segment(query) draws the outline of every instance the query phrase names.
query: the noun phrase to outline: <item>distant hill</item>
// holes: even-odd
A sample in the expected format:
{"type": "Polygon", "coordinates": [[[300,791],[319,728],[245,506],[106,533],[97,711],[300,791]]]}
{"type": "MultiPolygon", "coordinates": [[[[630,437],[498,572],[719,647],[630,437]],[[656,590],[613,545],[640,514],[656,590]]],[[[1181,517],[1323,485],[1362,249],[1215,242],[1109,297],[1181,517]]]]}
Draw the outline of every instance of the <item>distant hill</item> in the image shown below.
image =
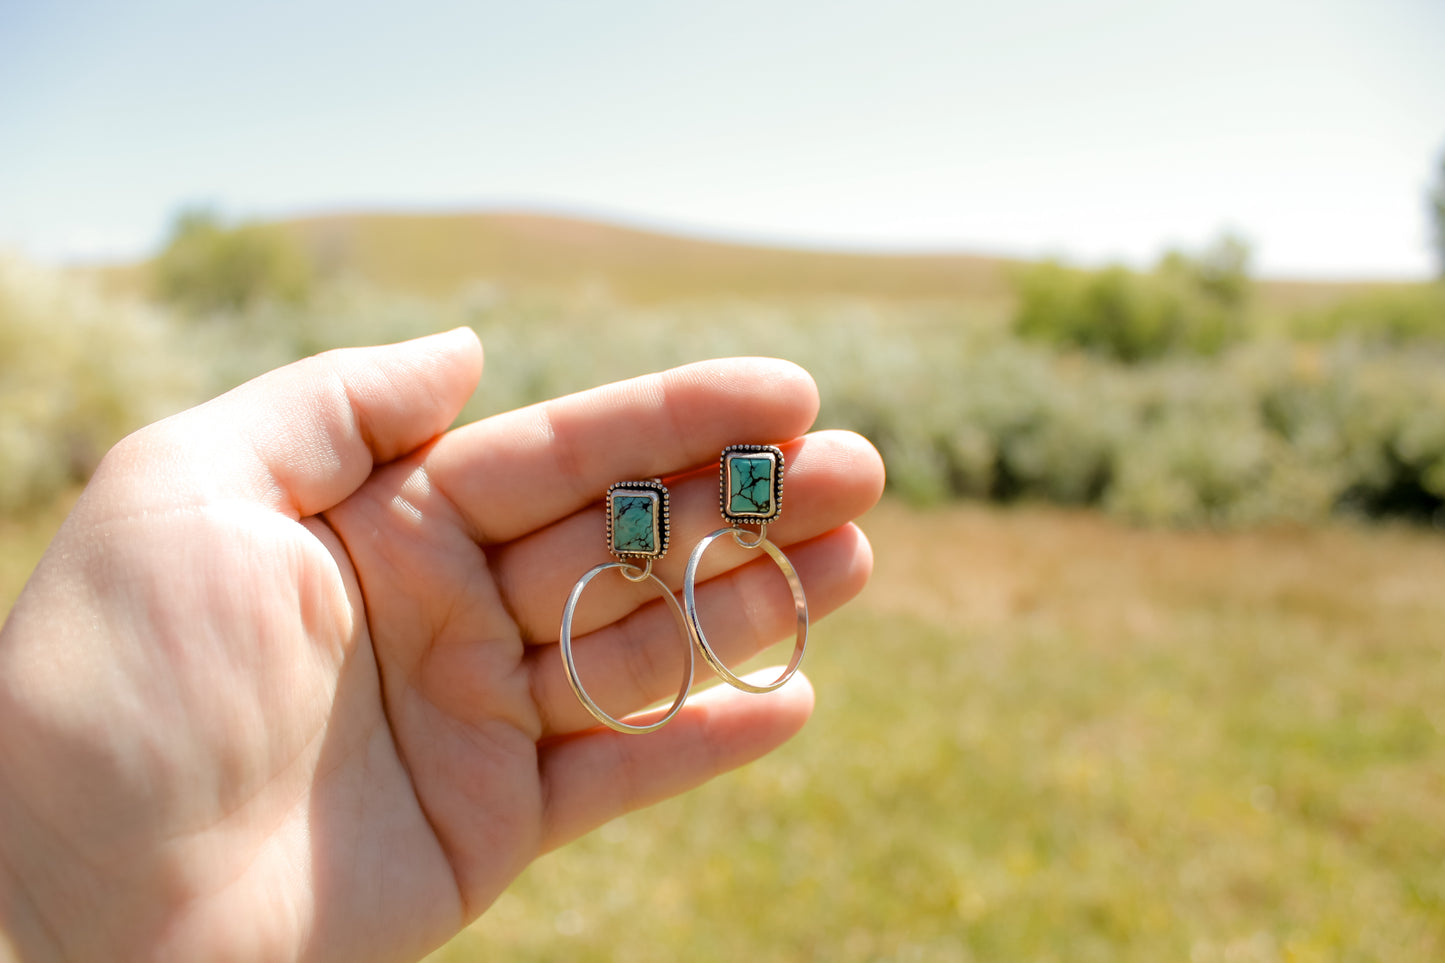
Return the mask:
{"type": "Polygon", "coordinates": [[[300,218],[278,223],[309,251],[324,274],[355,274],[383,287],[429,295],[450,294],[472,281],[489,280],[522,286],[599,285],[624,300],[647,302],[723,294],[762,298],[842,295],[889,299],[977,299],[1009,296],[1008,259],[960,254],[898,255],[807,251],[702,240],[572,218],[522,213],[409,214],[403,213],[353,213],[300,218]]]}
{"type": "MultiPolygon", "coordinates": [[[[309,254],[324,276],[357,277],[383,288],[425,296],[450,296],[479,281],[516,289],[596,287],[624,301],[642,303],[725,296],[764,299],[842,296],[884,300],[985,302],[1002,307],[1013,300],[1012,273],[1029,262],[979,254],[893,254],[807,250],[700,239],[577,218],[521,212],[397,213],[351,212],[291,218],[273,222],[309,254]]],[[[1298,281],[1261,278],[1257,288],[1261,306],[1269,313],[1325,308],[1364,290],[1400,287],[1398,283],[1298,281]]],[[[116,293],[143,294],[149,289],[149,262],[79,268],[116,293]]]]}

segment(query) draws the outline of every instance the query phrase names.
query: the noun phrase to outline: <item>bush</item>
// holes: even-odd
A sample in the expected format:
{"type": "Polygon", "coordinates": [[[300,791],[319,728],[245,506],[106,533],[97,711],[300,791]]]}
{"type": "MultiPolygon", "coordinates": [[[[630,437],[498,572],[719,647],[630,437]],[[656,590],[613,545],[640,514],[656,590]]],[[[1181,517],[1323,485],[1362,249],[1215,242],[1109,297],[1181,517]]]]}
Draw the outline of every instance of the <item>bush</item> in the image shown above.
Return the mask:
{"type": "Polygon", "coordinates": [[[213,212],[190,209],[175,219],[170,238],[154,265],[155,288],[161,299],[194,314],[241,311],[266,303],[299,304],[305,300],[310,290],[312,273],[309,262],[297,246],[275,227],[253,223],[227,228],[213,212]]]}
{"type": "Polygon", "coordinates": [[[994,500],[1033,499],[1102,506],[1112,513],[1142,524],[1236,526],[1283,520],[1316,521],[1338,512],[1439,520],[1445,497],[1445,354],[1361,345],[1345,340],[1325,346],[1242,343],[1213,358],[1177,357],[1136,364],[1052,351],[1006,338],[957,337],[951,349],[943,340],[883,338],[877,332],[861,334],[878,347],[848,378],[829,378],[825,359],[798,355],[824,385],[824,423],[853,427],[869,437],[884,455],[891,489],[914,501],[933,502],[952,497],[982,497],[994,500]]]}
{"type": "Polygon", "coordinates": [[[1227,236],[1195,259],[1177,251],[1167,254],[1152,273],[1139,273],[1117,265],[1100,271],[1079,270],[1051,262],[1023,269],[1016,278],[1018,305],[1014,328],[1021,337],[1059,346],[1077,347],[1115,360],[1134,363],[1180,353],[1212,356],[1244,336],[1251,286],[1247,272],[1248,249],[1241,241],[1227,236]]]}
{"type": "Polygon", "coordinates": [[[0,258],[0,356],[6,360],[0,371],[0,513],[15,513],[53,498],[58,489],[86,479],[107,450],[126,433],[203,398],[209,385],[207,368],[184,350],[177,326],[163,310],[107,301],[59,274],[18,260],[0,258]]]}

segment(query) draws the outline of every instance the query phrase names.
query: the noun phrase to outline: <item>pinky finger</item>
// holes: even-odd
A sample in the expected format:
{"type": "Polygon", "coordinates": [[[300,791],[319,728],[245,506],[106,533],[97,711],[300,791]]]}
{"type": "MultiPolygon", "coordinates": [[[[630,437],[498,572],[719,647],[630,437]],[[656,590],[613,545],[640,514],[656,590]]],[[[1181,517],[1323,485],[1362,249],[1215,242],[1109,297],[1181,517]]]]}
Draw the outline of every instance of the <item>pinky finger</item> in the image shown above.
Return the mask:
{"type": "MultiPolygon", "coordinates": [[[[801,672],[782,688],[768,695],[753,695],[722,686],[697,694],[668,726],[641,737],[608,730],[594,730],[539,747],[539,766],[543,783],[545,804],[542,850],[554,849],[615,818],[675,796],[770,753],[798,732],[811,714],[815,694],[801,672]]],[[[753,681],[767,682],[778,675],[777,668],[761,670],[753,681]]]]}

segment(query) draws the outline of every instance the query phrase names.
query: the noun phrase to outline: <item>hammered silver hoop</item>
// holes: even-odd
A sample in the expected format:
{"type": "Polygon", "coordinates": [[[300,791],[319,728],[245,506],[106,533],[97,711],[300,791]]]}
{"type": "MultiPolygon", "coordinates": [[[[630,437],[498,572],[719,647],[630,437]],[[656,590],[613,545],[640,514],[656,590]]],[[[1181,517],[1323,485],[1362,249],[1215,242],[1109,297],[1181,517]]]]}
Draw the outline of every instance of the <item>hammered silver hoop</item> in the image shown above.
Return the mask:
{"type": "Polygon", "coordinates": [[[651,559],[642,570],[624,562],[601,563],[584,574],[574,586],[564,609],[560,637],[561,653],[570,685],[578,700],[594,718],[610,728],[623,733],[642,734],[654,731],[669,722],[683,706],[692,686],[695,664],[688,621],[675,596],[659,578],[651,572],[651,559]],[[572,641],[572,623],[575,610],[588,583],[601,573],[614,568],[619,569],[624,577],[633,582],[653,581],[669,604],[683,630],[687,655],[680,688],[672,705],[662,716],[649,723],[633,724],[615,718],[600,707],[586,691],[575,664],[572,641]]]}
{"type": "Polygon", "coordinates": [[[809,621],[807,602],[798,574],[786,555],[762,532],[753,540],[743,540],[751,532],[735,527],[717,529],[699,541],[690,555],[684,578],[684,608],[693,638],[707,663],[725,682],[744,691],[761,694],[771,692],[783,686],[798,670],[806,649],[809,621]],[[790,662],[780,676],[771,683],[759,685],[741,678],[725,665],[709,643],[701,625],[696,600],[696,576],[701,559],[711,544],[718,538],[730,534],[744,548],[762,548],[773,560],[786,578],[793,597],[796,615],[796,641],[790,662]]]}

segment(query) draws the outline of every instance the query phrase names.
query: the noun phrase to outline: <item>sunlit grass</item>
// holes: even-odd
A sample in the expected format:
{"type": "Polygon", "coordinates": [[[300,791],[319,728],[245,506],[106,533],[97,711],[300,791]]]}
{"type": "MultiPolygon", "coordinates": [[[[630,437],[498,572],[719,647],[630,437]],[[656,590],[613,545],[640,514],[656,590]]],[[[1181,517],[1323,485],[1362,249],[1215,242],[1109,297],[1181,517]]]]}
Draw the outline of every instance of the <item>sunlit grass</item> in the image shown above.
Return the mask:
{"type": "MultiPolygon", "coordinates": [[[[780,753],[688,796],[625,818],[537,863],[479,922],[434,956],[436,961],[508,960],[1335,960],[1437,960],[1445,950],[1445,667],[1439,648],[1445,616],[1445,537],[1424,529],[1336,526],[1229,533],[1143,531],[1086,512],[966,507],[919,513],[888,502],[864,520],[878,556],[875,577],[861,599],[816,627],[806,667],[820,694],[815,720],[780,753]]],[[[63,504],[25,521],[4,522],[0,598],[7,606],[62,515],[63,504]]]]}
{"type": "Polygon", "coordinates": [[[886,505],[867,520],[878,552],[878,574],[862,600],[819,626],[807,667],[820,693],[817,715],[800,737],[777,755],[684,798],[629,817],[538,863],[480,922],[435,956],[435,960],[992,960],[1436,960],[1445,949],[1445,667],[1438,650],[1444,616],[1445,546],[1437,535],[1407,530],[1338,528],[1221,535],[1132,531],[1093,515],[1036,509],[1003,512],[966,508],[918,515],[886,505]]]}
{"type": "Polygon", "coordinates": [[[391,289],[440,298],[451,297],[473,279],[499,279],[513,289],[586,286],[635,304],[721,297],[769,299],[839,295],[901,301],[1009,298],[1008,273],[1012,262],[1002,258],[971,255],[875,255],[771,248],[672,236],[639,229],[556,216],[497,212],[465,214],[344,214],[303,219],[280,224],[313,253],[323,270],[353,273],[391,289]]]}

